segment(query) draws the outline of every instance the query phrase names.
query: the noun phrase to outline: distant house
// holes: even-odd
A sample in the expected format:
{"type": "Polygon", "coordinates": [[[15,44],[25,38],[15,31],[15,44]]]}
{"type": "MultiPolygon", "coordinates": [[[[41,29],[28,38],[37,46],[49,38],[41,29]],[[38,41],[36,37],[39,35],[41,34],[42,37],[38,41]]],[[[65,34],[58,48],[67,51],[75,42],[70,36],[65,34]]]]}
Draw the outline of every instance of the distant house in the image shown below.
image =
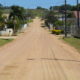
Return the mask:
{"type": "MultiPolygon", "coordinates": [[[[71,31],[73,36],[78,37],[80,37],[80,28],[78,26],[78,18],[77,11],[75,11],[73,12],[74,16],[74,19],[73,17],[74,21],[74,25],[72,26],[72,30],[71,31]]],[[[79,26],[80,24],[80,10],[79,12],[79,26]]]]}

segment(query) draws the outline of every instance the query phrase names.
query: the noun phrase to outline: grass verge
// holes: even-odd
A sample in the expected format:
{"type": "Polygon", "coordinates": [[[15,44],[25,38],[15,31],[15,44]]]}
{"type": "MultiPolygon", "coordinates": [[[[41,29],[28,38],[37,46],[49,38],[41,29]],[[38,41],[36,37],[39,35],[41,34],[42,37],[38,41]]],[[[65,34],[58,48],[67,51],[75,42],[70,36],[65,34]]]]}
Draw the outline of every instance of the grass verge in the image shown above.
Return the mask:
{"type": "Polygon", "coordinates": [[[30,23],[34,21],[31,19],[26,21],[28,22],[26,23],[30,23]]]}
{"type": "Polygon", "coordinates": [[[80,53],[80,39],[78,38],[64,38],[63,40],[68,43],[72,46],[75,47],[80,53]]]}
{"type": "Polygon", "coordinates": [[[0,39],[0,46],[2,46],[14,40],[12,39],[0,39]]]}

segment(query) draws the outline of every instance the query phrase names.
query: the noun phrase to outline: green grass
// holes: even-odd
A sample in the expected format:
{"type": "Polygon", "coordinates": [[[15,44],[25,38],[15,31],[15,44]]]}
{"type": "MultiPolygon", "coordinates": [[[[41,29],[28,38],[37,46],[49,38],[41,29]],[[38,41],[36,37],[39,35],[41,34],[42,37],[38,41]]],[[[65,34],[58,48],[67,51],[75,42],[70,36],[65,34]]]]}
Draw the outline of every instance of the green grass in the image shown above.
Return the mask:
{"type": "Polygon", "coordinates": [[[80,39],[78,38],[64,38],[63,40],[68,43],[72,46],[75,47],[80,53],[80,39]]]}
{"type": "Polygon", "coordinates": [[[34,21],[31,19],[26,21],[28,22],[26,23],[30,23],[34,21]]]}
{"type": "Polygon", "coordinates": [[[0,39],[0,46],[2,46],[14,40],[12,39],[0,39]]]}

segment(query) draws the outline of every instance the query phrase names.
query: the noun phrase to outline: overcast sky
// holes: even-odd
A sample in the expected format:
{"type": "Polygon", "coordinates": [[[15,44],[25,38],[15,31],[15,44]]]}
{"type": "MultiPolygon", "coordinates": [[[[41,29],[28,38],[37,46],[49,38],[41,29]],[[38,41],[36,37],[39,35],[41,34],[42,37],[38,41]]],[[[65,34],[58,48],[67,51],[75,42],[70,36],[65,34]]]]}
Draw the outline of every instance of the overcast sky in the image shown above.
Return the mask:
{"type": "MultiPolygon", "coordinates": [[[[36,8],[37,6],[41,6],[45,8],[49,8],[51,6],[55,5],[59,5],[64,4],[64,0],[0,0],[0,3],[6,6],[17,5],[24,6],[22,7],[29,8],[36,8]]],[[[76,4],[76,1],[78,0],[67,0],[68,5],[69,4],[73,4],[72,5],[76,4]]],[[[80,3],[80,0],[79,1],[80,3]]]]}

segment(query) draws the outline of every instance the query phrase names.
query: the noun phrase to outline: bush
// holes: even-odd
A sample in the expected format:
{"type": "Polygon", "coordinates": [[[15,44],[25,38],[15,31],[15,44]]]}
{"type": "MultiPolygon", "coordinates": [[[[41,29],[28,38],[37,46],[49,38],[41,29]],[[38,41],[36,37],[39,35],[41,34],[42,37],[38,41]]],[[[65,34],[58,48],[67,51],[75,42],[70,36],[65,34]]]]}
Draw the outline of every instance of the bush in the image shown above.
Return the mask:
{"type": "Polygon", "coordinates": [[[34,21],[31,19],[29,20],[27,20],[26,23],[30,23],[34,21]]]}
{"type": "Polygon", "coordinates": [[[14,25],[13,21],[8,21],[7,24],[8,28],[10,28],[14,29],[14,25]]]}
{"type": "Polygon", "coordinates": [[[52,33],[58,35],[62,33],[64,31],[60,30],[51,30],[52,33]]]}

